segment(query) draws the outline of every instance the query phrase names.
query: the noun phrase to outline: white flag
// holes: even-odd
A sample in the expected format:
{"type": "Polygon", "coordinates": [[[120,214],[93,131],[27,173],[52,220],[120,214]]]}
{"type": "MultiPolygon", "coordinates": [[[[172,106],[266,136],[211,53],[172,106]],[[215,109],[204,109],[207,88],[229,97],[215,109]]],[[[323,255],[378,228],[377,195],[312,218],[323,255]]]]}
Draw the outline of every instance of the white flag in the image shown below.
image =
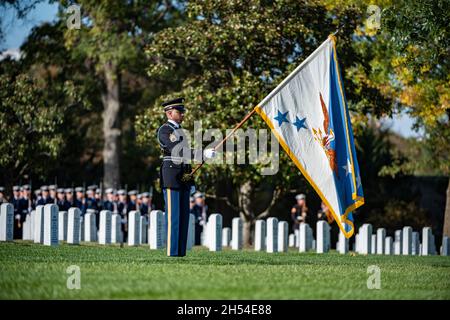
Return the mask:
{"type": "Polygon", "coordinates": [[[335,220],[347,238],[351,237],[354,231],[352,211],[364,203],[363,194],[354,144],[353,135],[338,65],[334,37],[332,35],[323,43],[255,108],[270,127],[284,149],[319,195],[330,211],[335,220]]]}

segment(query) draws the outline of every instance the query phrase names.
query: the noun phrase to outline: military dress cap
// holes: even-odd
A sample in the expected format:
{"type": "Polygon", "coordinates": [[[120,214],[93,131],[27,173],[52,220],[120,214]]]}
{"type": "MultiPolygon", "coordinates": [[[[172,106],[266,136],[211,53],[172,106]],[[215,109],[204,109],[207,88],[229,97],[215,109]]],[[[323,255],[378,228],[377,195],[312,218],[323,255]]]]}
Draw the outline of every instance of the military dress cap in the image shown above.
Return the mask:
{"type": "Polygon", "coordinates": [[[17,186],[13,186],[13,191],[20,191],[20,186],[16,185],[17,186]]]}
{"type": "Polygon", "coordinates": [[[2,186],[0,186],[0,193],[3,193],[4,191],[4,187],[2,186]]]}
{"type": "Polygon", "coordinates": [[[64,188],[59,188],[55,191],[57,191],[57,193],[64,193],[64,188]]]}
{"type": "Polygon", "coordinates": [[[110,194],[114,193],[114,189],[112,188],[107,188],[105,191],[106,194],[110,194]]]}
{"type": "Polygon", "coordinates": [[[91,185],[87,187],[87,191],[88,189],[89,191],[97,189],[97,186],[93,185],[91,185]]]}
{"type": "Polygon", "coordinates": [[[41,186],[40,190],[41,188],[41,191],[48,191],[49,189],[49,187],[45,185],[41,186]]]}
{"type": "Polygon", "coordinates": [[[121,189],[117,191],[117,194],[120,195],[125,195],[126,193],[124,189],[121,189]]]}
{"type": "Polygon", "coordinates": [[[181,112],[185,112],[184,102],[184,98],[175,98],[177,99],[170,100],[161,104],[164,109],[164,111],[168,111],[174,109],[175,109],[181,112]]]}
{"type": "Polygon", "coordinates": [[[142,198],[142,194],[138,194],[137,197],[137,199],[141,199],[142,198]]]}
{"type": "Polygon", "coordinates": [[[76,187],[75,190],[77,192],[84,192],[84,188],[82,187],[76,187]]]}
{"type": "Polygon", "coordinates": [[[196,199],[199,198],[203,198],[204,196],[201,192],[197,192],[194,194],[194,198],[196,199]]]}
{"type": "Polygon", "coordinates": [[[99,189],[96,189],[95,193],[97,194],[101,194],[101,189],[97,188],[99,189]]]}
{"type": "Polygon", "coordinates": [[[128,195],[131,195],[129,196],[133,195],[137,195],[138,191],[137,193],[137,190],[132,190],[128,192],[128,195]]]}
{"type": "Polygon", "coordinates": [[[56,190],[57,188],[57,186],[55,185],[50,185],[48,186],[49,190],[56,190]]]}
{"type": "Polygon", "coordinates": [[[26,184],[22,186],[23,190],[30,190],[30,185],[26,184]]]}
{"type": "Polygon", "coordinates": [[[67,188],[63,191],[65,191],[65,193],[73,193],[73,189],[71,188],[67,188]]]}
{"type": "Polygon", "coordinates": [[[142,195],[143,198],[149,198],[150,197],[150,193],[148,192],[143,192],[142,195]]]}
{"type": "Polygon", "coordinates": [[[305,199],[306,198],[304,194],[299,194],[297,195],[296,195],[295,199],[298,200],[305,199]]]}
{"type": "Polygon", "coordinates": [[[195,200],[195,199],[192,195],[190,198],[190,202],[194,202],[195,200]]]}

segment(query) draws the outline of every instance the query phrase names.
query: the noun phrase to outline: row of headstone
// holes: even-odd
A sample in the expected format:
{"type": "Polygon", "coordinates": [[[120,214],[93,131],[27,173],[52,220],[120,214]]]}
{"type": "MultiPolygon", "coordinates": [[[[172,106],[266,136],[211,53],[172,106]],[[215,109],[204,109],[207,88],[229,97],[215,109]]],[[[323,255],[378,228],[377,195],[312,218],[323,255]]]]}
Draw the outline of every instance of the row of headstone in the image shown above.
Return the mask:
{"type": "MultiPolygon", "coordinates": [[[[57,206],[53,204],[43,206],[37,206],[35,210],[26,216],[24,224],[23,239],[50,246],[56,245],[61,241],[65,241],[70,244],[78,244],[82,241],[89,242],[98,242],[102,244],[118,243],[122,242],[121,219],[120,215],[104,210],[100,212],[99,232],[96,228],[96,214],[88,211],[83,218],[78,208],[70,208],[68,212],[64,211],[58,212],[57,206]]],[[[315,250],[319,253],[324,253],[330,251],[330,226],[324,221],[319,221],[316,226],[317,242],[313,239],[312,230],[308,224],[302,223],[296,233],[288,235],[288,224],[284,221],[279,221],[275,218],[268,218],[266,222],[258,219],[255,226],[255,251],[280,252],[287,251],[288,247],[298,247],[300,252],[315,250]]],[[[377,229],[376,234],[372,234],[372,225],[364,224],[355,236],[355,245],[354,250],[362,254],[409,255],[433,255],[437,254],[435,239],[429,226],[422,229],[422,245],[420,241],[420,234],[407,226],[400,230],[395,231],[394,238],[387,236],[384,228],[377,229]]],[[[128,245],[133,246],[148,243],[153,250],[165,247],[166,234],[165,217],[162,211],[155,210],[150,213],[150,222],[136,210],[129,213],[129,230],[128,245]]],[[[223,247],[231,245],[233,250],[242,250],[243,238],[243,226],[241,218],[234,218],[232,222],[232,228],[222,228],[222,215],[214,214],[209,217],[206,229],[206,246],[212,251],[220,251],[223,247]]],[[[12,205],[4,202],[1,206],[0,215],[0,241],[13,241],[13,218],[14,210],[12,205]]],[[[188,249],[193,248],[195,237],[195,225],[194,216],[190,215],[188,234],[188,249]]],[[[336,245],[337,251],[343,254],[349,251],[348,239],[340,232],[338,241],[336,245]]],[[[444,255],[449,255],[450,247],[450,241],[449,237],[444,237],[439,254],[444,255]]]]}
{"type": "MultiPolygon", "coordinates": [[[[430,227],[424,227],[422,231],[422,243],[420,243],[420,233],[413,231],[412,227],[406,226],[400,230],[395,230],[394,237],[386,236],[386,230],[382,228],[377,229],[376,234],[372,234],[372,226],[369,224],[364,224],[355,236],[355,251],[362,254],[397,255],[436,255],[437,253],[434,236],[430,227]]],[[[444,237],[441,252],[442,255],[448,255],[447,251],[444,250],[447,246],[448,237],[444,237]]]]}

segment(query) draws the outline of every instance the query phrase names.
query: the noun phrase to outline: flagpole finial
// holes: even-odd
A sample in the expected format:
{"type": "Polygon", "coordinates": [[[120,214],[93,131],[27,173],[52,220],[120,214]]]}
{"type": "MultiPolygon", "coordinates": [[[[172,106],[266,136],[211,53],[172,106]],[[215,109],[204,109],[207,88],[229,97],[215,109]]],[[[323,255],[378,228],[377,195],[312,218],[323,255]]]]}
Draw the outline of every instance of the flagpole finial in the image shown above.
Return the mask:
{"type": "Polygon", "coordinates": [[[345,23],[344,23],[338,27],[335,32],[330,35],[331,36],[335,37],[337,34],[338,33],[340,32],[345,25],[345,23]]]}

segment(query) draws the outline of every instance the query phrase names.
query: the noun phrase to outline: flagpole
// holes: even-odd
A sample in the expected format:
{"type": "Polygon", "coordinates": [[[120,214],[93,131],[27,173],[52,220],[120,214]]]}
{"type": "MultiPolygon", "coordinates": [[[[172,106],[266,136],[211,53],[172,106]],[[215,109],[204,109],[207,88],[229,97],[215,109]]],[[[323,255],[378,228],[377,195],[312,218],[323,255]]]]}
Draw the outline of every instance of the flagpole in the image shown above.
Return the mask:
{"type": "MultiPolygon", "coordinates": [[[[217,150],[220,146],[236,132],[256,111],[256,109],[254,108],[236,125],[230,133],[213,148],[213,150],[217,150]]],[[[205,162],[203,159],[202,162],[195,167],[190,174],[188,174],[190,178],[198,169],[199,169],[202,167],[205,162]]]]}

